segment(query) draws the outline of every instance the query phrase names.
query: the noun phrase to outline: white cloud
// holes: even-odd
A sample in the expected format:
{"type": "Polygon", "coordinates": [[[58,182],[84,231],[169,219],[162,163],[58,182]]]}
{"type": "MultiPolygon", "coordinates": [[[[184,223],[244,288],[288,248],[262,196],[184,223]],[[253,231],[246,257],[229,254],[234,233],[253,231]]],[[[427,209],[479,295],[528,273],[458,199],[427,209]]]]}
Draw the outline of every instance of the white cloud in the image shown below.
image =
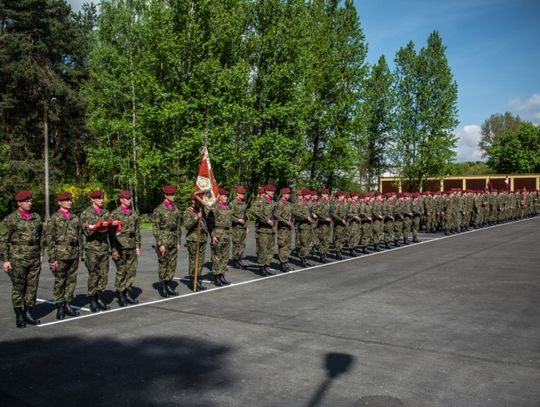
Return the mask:
{"type": "Polygon", "coordinates": [[[536,124],[540,124],[540,93],[535,93],[531,96],[525,100],[518,98],[510,99],[509,106],[524,119],[532,121],[536,124]]]}
{"type": "Polygon", "coordinates": [[[457,154],[456,161],[461,162],[472,161],[470,162],[481,161],[485,161],[482,157],[482,152],[478,146],[481,136],[481,126],[474,124],[473,124],[458,128],[453,133],[458,137],[457,146],[455,150],[457,154]]]}
{"type": "Polygon", "coordinates": [[[70,4],[75,12],[77,12],[81,10],[83,3],[93,3],[97,4],[99,2],[95,0],[67,0],[68,4],[70,4]]]}

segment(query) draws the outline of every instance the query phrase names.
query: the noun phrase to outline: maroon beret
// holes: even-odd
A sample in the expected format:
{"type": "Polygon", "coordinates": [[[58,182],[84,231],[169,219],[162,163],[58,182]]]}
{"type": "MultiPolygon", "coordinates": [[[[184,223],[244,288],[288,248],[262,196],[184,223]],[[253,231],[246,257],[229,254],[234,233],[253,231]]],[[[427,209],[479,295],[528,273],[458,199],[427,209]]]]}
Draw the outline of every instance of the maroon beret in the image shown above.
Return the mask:
{"type": "Polygon", "coordinates": [[[343,196],[345,196],[345,193],[342,191],[338,190],[335,194],[336,197],[343,196]]]}
{"type": "Polygon", "coordinates": [[[162,193],[165,195],[175,195],[177,190],[175,186],[168,185],[162,188],[162,193]]]}
{"type": "Polygon", "coordinates": [[[303,197],[304,196],[308,196],[311,195],[311,190],[310,190],[306,188],[304,189],[303,189],[301,193],[303,197]]]}
{"type": "Polygon", "coordinates": [[[246,191],[244,187],[242,186],[237,186],[235,190],[236,190],[236,193],[243,194],[245,194],[246,191]]]}
{"type": "Polygon", "coordinates": [[[321,189],[320,193],[323,194],[329,194],[329,190],[326,188],[322,188],[324,189],[321,189]]]}
{"type": "Polygon", "coordinates": [[[132,194],[131,192],[127,190],[124,190],[119,192],[119,198],[124,199],[130,199],[132,198],[132,194]]]}
{"type": "Polygon", "coordinates": [[[60,201],[67,201],[72,199],[72,194],[69,192],[62,192],[57,195],[57,200],[60,201]]]}
{"type": "Polygon", "coordinates": [[[262,186],[258,188],[258,194],[263,194],[265,192],[265,188],[266,187],[262,186]]]}
{"type": "Polygon", "coordinates": [[[218,190],[219,195],[229,195],[229,193],[226,189],[219,187],[218,190]]]}
{"type": "Polygon", "coordinates": [[[264,188],[265,188],[265,191],[275,191],[276,189],[275,185],[271,184],[267,184],[264,188]]]}
{"type": "Polygon", "coordinates": [[[378,192],[375,192],[375,196],[377,196],[377,197],[382,195],[382,193],[380,191],[376,191],[378,192]]]}
{"type": "Polygon", "coordinates": [[[311,192],[312,197],[313,196],[318,196],[318,195],[317,191],[313,190],[311,192]]]}
{"type": "Polygon", "coordinates": [[[90,197],[93,199],[102,199],[104,196],[104,192],[100,190],[96,190],[91,192],[90,197]]]}
{"type": "Polygon", "coordinates": [[[291,189],[287,187],[284,187],[280,189],[280,193],[283,194],[289,194],[291,193],[291,189]]]}
{"type": "Polygon", "coordinates": [[[30,199],[32,199],[32,193],[29,191],[20,191],[15,195],[15,199],[17,202],[24,201],[30,199]]]}

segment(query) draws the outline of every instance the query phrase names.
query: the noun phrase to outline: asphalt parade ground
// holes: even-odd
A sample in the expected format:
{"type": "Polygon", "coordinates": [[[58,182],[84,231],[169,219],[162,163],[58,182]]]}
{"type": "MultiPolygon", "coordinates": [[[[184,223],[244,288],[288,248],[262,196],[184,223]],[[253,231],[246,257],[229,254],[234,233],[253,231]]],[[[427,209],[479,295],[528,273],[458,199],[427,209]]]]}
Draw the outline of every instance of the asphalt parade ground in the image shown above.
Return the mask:
{"type": "Polygon", "coordinates": [[[540,406],[540,217],[452,235],[422,234],[420,243],[322,265],[314,261],[315,266],[263,278],[256,272],[253,234],[248,237],[248,270],[231,269],[227,275],[234,285],[216,288],[206,276],[208,290],[194,293],[186,286],[187,260],[185,248],[180,252],[177,274],[179,296],[163,299],[156,290],[157,264],[151,232],[144,232],[135,292],[141,304],[119,308],[113,292],[115,266],[111,263],[106,299],[112,310],[91,314],[85,297],[87,274],[81,265],[74,304],[81,308],[81,317],[55,321],[55,305],[51,304],[53,277],[44,262],[35,313],[41,320],[41,326],[16,329],[10,296],[11,284],[5,272],[0,275],[0,407],[100,406],[359,406],[382,407],[415,406],[540,406]]]}

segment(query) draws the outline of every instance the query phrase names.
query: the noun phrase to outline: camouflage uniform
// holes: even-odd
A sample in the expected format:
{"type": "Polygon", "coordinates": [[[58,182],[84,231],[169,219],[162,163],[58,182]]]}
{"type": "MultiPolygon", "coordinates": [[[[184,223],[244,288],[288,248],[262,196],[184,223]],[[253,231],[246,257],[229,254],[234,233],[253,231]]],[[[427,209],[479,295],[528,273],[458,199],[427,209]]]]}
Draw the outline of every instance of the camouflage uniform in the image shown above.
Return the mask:
{"type": "Polygon", "coordinates": [[[383,226],[384,216],[382,211],[383,205],[383,201],[376,198],[371,204],[372,218],[372,236],[374,248],[375,251],[379,251],[379,245],[382,239],[383,235],[383,226]]]}
{"type": "Polygon", "coordinates": [[[247,204],[242,200],[235,199],[229,204],[232,214],[232,257],[236,266],[243,266],[241,263],[244,254],[248,223],[247,220],[247,204]],[[239,223],[237,219],[243,219],[245,223],[239,223]]]}
{"type": "Polygon", "coordinates": [[[188,271],[193,284],[196,284],[198,290],[205,289],[200,283],[202,279],[202,269],[204,265],[207,241],[208,231],[204,209],[200,207],[195,207],[192,205],[185,210],[183,214],[182,221],[183,225],[186,230],[186,244],[188,251],[189,258],[188,271]],[[197,268],[197,282],[193,281],[195,278],[195,271],[197,268]],[[202,210],[202,217],[197,220],[197,216],[202,210]]]}
{"type": "Polygon", "coordinates": [[[292,228],[294,227],[292,215],[292,204],[283,197],[278,201],[275,213],[275,219],[277,223],[277,234],[278,256],[281,266],[282,271],[286,272],[290,270],[288,264],[291,252],[292,240],[292,228]]]}
{"type": "Polygon", "coordinates": [[[326,257],[331,243],[332,223],[332,219],[331,215],[333,204],[331,200],[325,201],[321,198],[314,207],[313,211],[317,216],[317,222],[316,229],[319,245],[319,251],[321,262],[326,263],[328,261],[326,257]]]}
{"type": "Polygon", "coordinates": [[[228,206],[222,202],[218,201],[209,214],[209,221],[211,236],[218,242],[211,244],[212,270],[214,276],[223,275],[227,270],[227,266],[230,255],[231,245],[232,212],[228,206]]]}
{"type": "Polygon", "coordinates": [[[69,303],[73,300],[76,283],[79,260],[82,256],[82,232],[78,217],[70,212],[67,219],[59,210],[52,214],[46,224],[46,228],[47,247],[49,262],[51,263],[56,261],[58,265],[54,271],[55,280],[53,291],[53,297],[56,304],[69,303]]]}
{"type": "Polygon", "coordinates": [[[424,211],[423,200],[418,196],[414,196],[411,205],[411,211],[413,215],[411,227],[412,238],[414,243],[418,242],[417,236],[420,228],[421,218],[424,211]]]}
{"type": "Polygon", "coordinates": [[[153,232],[156,242],[155,246],[158,257],[158,274],[160,282],[169,282],[173,279],[177,265],[178,249],[181,239],[181,219],[180,212],[173,204],[169,209],[166,204],[163,202],[155,208],[152,216],[153,232]],[[159,246],[165,246],[166,251],[163,256],[159,252],[159,246]]]}
{"type": "Polygon", "coordinates": [[[385,245],[385,248],[390,248],[389,244],[392,239],[393,241],[394,227],[394,206],[392,197],[388,197],[383,201],[382,208],[382,213],[384,218],[383,223],[383,237],[385,245]]]}
{"type": "Polygon", "coordinates": [[[341,261],[342,258],[342,252],[346,237],[346,227],[347,205],[345,202],[335,201],[333,208],[332,215],[334,222],[333,238],[335,251],[336,251],[336,258],[341,261]]]}
{"type": "Polygon", "coordinates": [[[306,257],[310,254],[312,241],[313,225],[313,220],[310,214],[310,209],[309,207],[310,201],[306,200],[302,200],[296,204],[294,208],[293,214],[295,222],[298,226],[299,239],[299,246],[297,247],[298,255],[301,261],[302,267],[306,267],[309,265],[306,260],[306,257]]]}
{"type": "Polygon", "coordinates": [[[360,219],[360,246],[363,253],[367,253],[367,248],[372,238],[372,220],[371,207],[368,200],[369,198],[364,199],[360,200],[358,210],[358,215],[360,219]]]}
{"type": "Polygon", "coordinates": [[[255,218],[256,236],[256,248],[259,267],[260,265],[263,275],[270,274],[268,268],[270,265],[273,257],[275,241],[274,226],[268,224],[268,220],[272,220],[272,214],[274,211],[275,202],[267,195],[259,201],[255,202],[251,209],[252,214],[255,218]]]}
{"type": "Polygon", "coordinates": [[[350,251],[351,256],[356,255],[355,249],[359,246],[361,237],[361,224],[359,214],[359,205],[357,200],[353,198],[349,205],[348,220],[349,218],[348,227],[348,247],[350,251]]]}

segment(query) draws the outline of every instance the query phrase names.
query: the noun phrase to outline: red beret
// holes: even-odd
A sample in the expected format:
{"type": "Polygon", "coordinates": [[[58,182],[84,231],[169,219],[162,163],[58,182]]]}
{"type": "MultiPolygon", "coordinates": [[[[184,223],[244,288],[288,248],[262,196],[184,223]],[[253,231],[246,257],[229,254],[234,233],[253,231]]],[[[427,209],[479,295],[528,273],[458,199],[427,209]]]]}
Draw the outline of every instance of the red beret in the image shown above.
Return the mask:
{"type": "Polygon", "coordinates": [[[62,192],[57,195],[57,200],[60,201],[67,201],[72,199],[72,194],[69,192],[62,192]]]}
{"type": "Polygon", "coordinates": [[[416,198],[420,196],[420,193],[418,192],[414,192],[412,195],[413,198],[416,198]]]}
{"type": "Polygon", "coordinates": [[[311,195],[311,191],[308,189],[306,188],[302,190],[302,196],[307,196],[311,195]]]}
{"type": "Polygon", "coordinates": [[[263,194],[265,192],[265,188],[266,187],[262,186],[258,188],[258,194],[263,194]]]}
{"type": "Polygon", "coordinates": [[[335,194],[336,197],[343,196],[345,196],[345,193],[342,191],[338,190],[335,194]]]}
{"type": "Polygon", "coordinates": [[[318,196],[318,195],[317,191],[313,190],[311,192],[312,197],[313,196],[318,196]]]}
{"type": "Polygon", "coordinates": [[[287,187],[284,187],[280,189],[280,193],[283,194],[289,194],[291,193],[291,189],[287,187]]]}
{"type": "Polygon", "coordinates": [[[375,191],[375,196],[380,196],[383,194],[379,191],[377,191],[376,193],[375,191]]]}
{"type": "Polygon", "coordinates": [[[175,186],[168,185],[162,188],[162,193],[165,195],[175,195],[177,190],[175,186]]]}
{"type": "Polygon", "coordinates": [[[30,199],[32,199],[32,193],[29,191],[20,191],[15,195],[15,199],[17,202],[24,201],[30,199]]]}
{"type": "Polygon", "coordinates": [[[237,192],[235,193],[245,194],[246,191],[244,187],[242,186],[237,186],[235,190],[237,192]]]}
{"type": "Polygon", "coordinates": [[[126,199],[130,199],[132,198],[132,194],[131,192],[127,190],[124,190],[119,192],[119,198],[126,199]]]}
{"type": "Polygon", "coordinates": [[[323,194],[329,194],[329,190],[326,188],[322,188],[324,189],[321,189],[320,193],[323,194]]]}
{"type": "Polygon", "coordinates": [[[275,191],[276,189],[275,185],[271,184],[267,184],[264,188],[265,188],[265,191],[275,191]]]}
{"type": "Polygon", "coordinates": [[[219,187],[218,190],[219,195],[229,195],[229,193],[226,189],[219,187]]]}
{"type": "Polygon", "coordinates": [[[91,191],[90,197],[93,199],[102,199],[104,196],[104,192],[100,190],[96,190],[92,192],[91,191]]]}

